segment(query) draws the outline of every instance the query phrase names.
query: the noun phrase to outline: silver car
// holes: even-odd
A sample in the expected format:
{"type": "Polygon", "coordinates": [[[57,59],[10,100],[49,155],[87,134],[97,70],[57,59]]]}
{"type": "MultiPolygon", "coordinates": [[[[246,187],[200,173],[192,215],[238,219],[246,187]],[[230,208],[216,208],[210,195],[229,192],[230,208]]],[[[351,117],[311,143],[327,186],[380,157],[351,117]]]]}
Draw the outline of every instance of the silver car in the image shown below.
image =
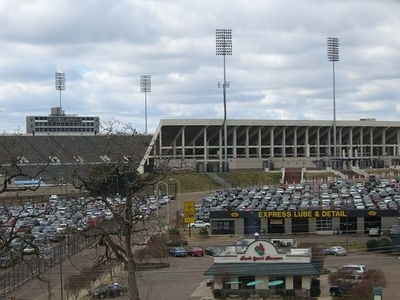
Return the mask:
{"type": "Polygon", "coordinates": [[[325,255],[332,255],[341,256],[345,256],[347,255],[347,251],[344,247],[340,246],[332,246],[326,249],[325,250],[325,255]]]}

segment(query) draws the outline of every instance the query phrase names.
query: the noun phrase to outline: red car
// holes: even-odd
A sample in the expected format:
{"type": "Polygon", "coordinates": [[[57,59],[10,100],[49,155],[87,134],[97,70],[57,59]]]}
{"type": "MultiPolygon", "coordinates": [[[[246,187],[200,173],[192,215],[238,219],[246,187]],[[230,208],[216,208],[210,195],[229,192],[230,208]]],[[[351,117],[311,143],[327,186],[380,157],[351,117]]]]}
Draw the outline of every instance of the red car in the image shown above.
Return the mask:
{"type": "Polygon", "coordinates": [[[202,248],[198,247],[193,247],[188,250],[187,251],[187,255],[190,256],[194,257],[195,256],[203,256],[204,254],[204,250],[202,248]]]}

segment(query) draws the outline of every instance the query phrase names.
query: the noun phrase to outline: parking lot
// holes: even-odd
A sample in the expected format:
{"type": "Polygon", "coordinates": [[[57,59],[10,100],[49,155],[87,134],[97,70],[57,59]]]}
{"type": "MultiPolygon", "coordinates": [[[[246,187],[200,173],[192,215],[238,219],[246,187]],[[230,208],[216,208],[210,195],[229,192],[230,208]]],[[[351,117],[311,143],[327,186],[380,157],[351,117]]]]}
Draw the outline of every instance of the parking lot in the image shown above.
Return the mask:
{"type": "MultiPolygon", "coordinates": [[[[167,260],[172,264],[169,268],[145,271],[139,272],[138,283],[142,299],[168,300],[172,299],[195,300],[211,297],[211,290],[206,285],[204,273],[213,263],[213,258],[209,256],[201,257],[171,257],[167,260]]],[[[362,249],[355,249],[353,245],[359,245],[367,240],[367,235],[359,235],[322,236],[314,235],[303,235],[295,236],[300,246],[311,243],[318,245],[327,245],[331,244],[346,245],[348,239],[350,247],[348,255],[339,257],[333,256],[327,256],[325,262],[326,269],[333,270],[345,264],[364,264],[369,268],[380,268],[386,275],[387,285],[383,290],[385,300],[398,300],[398,287],[400,283],[398,272],[400,265],[398,257],[367,252],[362,249]]],[[[17,299],[47,300],[47,285],[36,280],[13,295],[17,299]]],[[[189,240],[189,246],[200,246],[204,248],[211,245],[223,247],[234,243],[237,237],[217,237],[199,238],[195,229],[190,239],[187,231],[183,232],[189,240]]],[[[328,292],[329,286],[326,275],[322,275],[321,280],[321,299],[331,299],[328,292]]],[[[72,263],[81,263],[85,261],[90,261],[93,255],[90,251],[85,251],[72,259],[72,263]]],[[[60,292],[59,275],[52,277],[52,293],[55,299],[59,299],[60,292]]],[[[69,264],[64,266],[64,272],[74,272],[73,268],[69,264]]],[[[123,284],[127,284],[127,280],[123,276],[120,280],[112,278],[123,284]]],[[[55,269],[51,272],[57,273],[59,269],[55,269]]],[[[127,299],[125,296],[117,299],[127,299]]]]}
{"type": "MultiPolygon", "coordinates": [[[[199,300],[205,297],[207,298],[211,296],[210,289],[206,285],[205,278],[203,274],[213,263],[212,257],[205,256],[201,257],[171,258],[171,267],[160,271],[148,271],[141,273],[140,280],[141,292],[145,295],[142,299],[186,299],[199,300]],[[154,296],[159,292],[159,296],[154,296]]],[[[300,246],[311,243],[324,245],[336,243],[340,245],[346,245],[347,239],[349,239],[350,250],[347,256],[326,256],[325,267],[332,271],[346,264],[364,264],[370,269],[380,269],[384,272],[387,282],[387,286],[383,288],[384,300],[398,300],[398,287],[400,280],[398,276],[398,272],[400,265],[400,260],[395,256],[366,252],[365,249],[355,249],[353,245],[359,245],[369,239],[366,235],[354,235],[344,236],[346,235],[336,236],[301,235],[296,237],[300,246]]],[[[222,247],[234,243],[234,237],[231,242],[226,238],[210,238],[202,240],[197,239],[189,239],[189,246],[193,246],[198,245],[204,247],[211,245],[216,245],[222,247]]],[[[330,299],[329,290],[328,275],[323,275],[320,277],[321,283],[321,299],[330,299]]],[[[197,232],[192,232],[195,236],[197,232]]]]}

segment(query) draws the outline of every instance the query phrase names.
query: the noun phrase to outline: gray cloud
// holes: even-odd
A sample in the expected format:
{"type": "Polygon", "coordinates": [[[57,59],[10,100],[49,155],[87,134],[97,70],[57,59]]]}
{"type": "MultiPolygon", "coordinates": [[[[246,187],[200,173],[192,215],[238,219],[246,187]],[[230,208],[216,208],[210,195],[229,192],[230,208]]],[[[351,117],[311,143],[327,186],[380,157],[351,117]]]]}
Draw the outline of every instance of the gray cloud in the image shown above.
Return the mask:
{"type": "Polygon", "coordinates": [[[337,118],[347,120],[375,117],[379,120],[399,120],[399,85],[400,41],[397,37],[400,27],[400,2],[393,0],[386,1],[360,0],[349,1],[287,0],[239,0],[235,1],[139,0],[91,0],[71,1],[24,0],[15,2],[3,1],[0,6],[0,131],[12,132],[19,128],[25,129],[25,115],[48,115],[51,107],[59,105],[59,96],[54,87],[54,74],[57,70],[67,73],[66,91],[62,95],[62,104],[66,114],[97,115],[104,121],[114,118],[130,123],[139,131],[144,131],[144,95],[140,92],[139,79],[141,74],[152,74],[152,91],[148,95],[148,130],[153,132],[162,118],[223,118],[222,89],[218,88],[218,82],[223,80],[223,57],[215,55],[215,28],[231,28],[233,33],[233,55],[226,57],[227,75],[230,86],[227,91],[228,118],[245,119],[332,119],[332,64],[326,59],[326,37],[333,36],[340,38],[340,60],[336,65],[337,118]]]}

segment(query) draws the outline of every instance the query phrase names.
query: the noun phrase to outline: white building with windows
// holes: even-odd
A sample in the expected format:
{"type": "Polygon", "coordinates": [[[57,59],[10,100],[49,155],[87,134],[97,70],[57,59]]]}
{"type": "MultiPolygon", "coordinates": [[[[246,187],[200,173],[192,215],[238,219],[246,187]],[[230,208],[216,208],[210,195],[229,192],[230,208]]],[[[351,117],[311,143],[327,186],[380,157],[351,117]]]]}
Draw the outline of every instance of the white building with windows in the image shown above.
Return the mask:
{"type": "Polygon", "coordinates": [[[89,116],[82,116],[66,114],[64,112],[60,107],[53,107],[51,110],[51,114],[47,116],[26,116],[26,133],[34,135],[49,135],[54,134],[58,135],[67,134],[92,135],[96,135],[99,134],[100,122],[99,117],[89,116]]]}

